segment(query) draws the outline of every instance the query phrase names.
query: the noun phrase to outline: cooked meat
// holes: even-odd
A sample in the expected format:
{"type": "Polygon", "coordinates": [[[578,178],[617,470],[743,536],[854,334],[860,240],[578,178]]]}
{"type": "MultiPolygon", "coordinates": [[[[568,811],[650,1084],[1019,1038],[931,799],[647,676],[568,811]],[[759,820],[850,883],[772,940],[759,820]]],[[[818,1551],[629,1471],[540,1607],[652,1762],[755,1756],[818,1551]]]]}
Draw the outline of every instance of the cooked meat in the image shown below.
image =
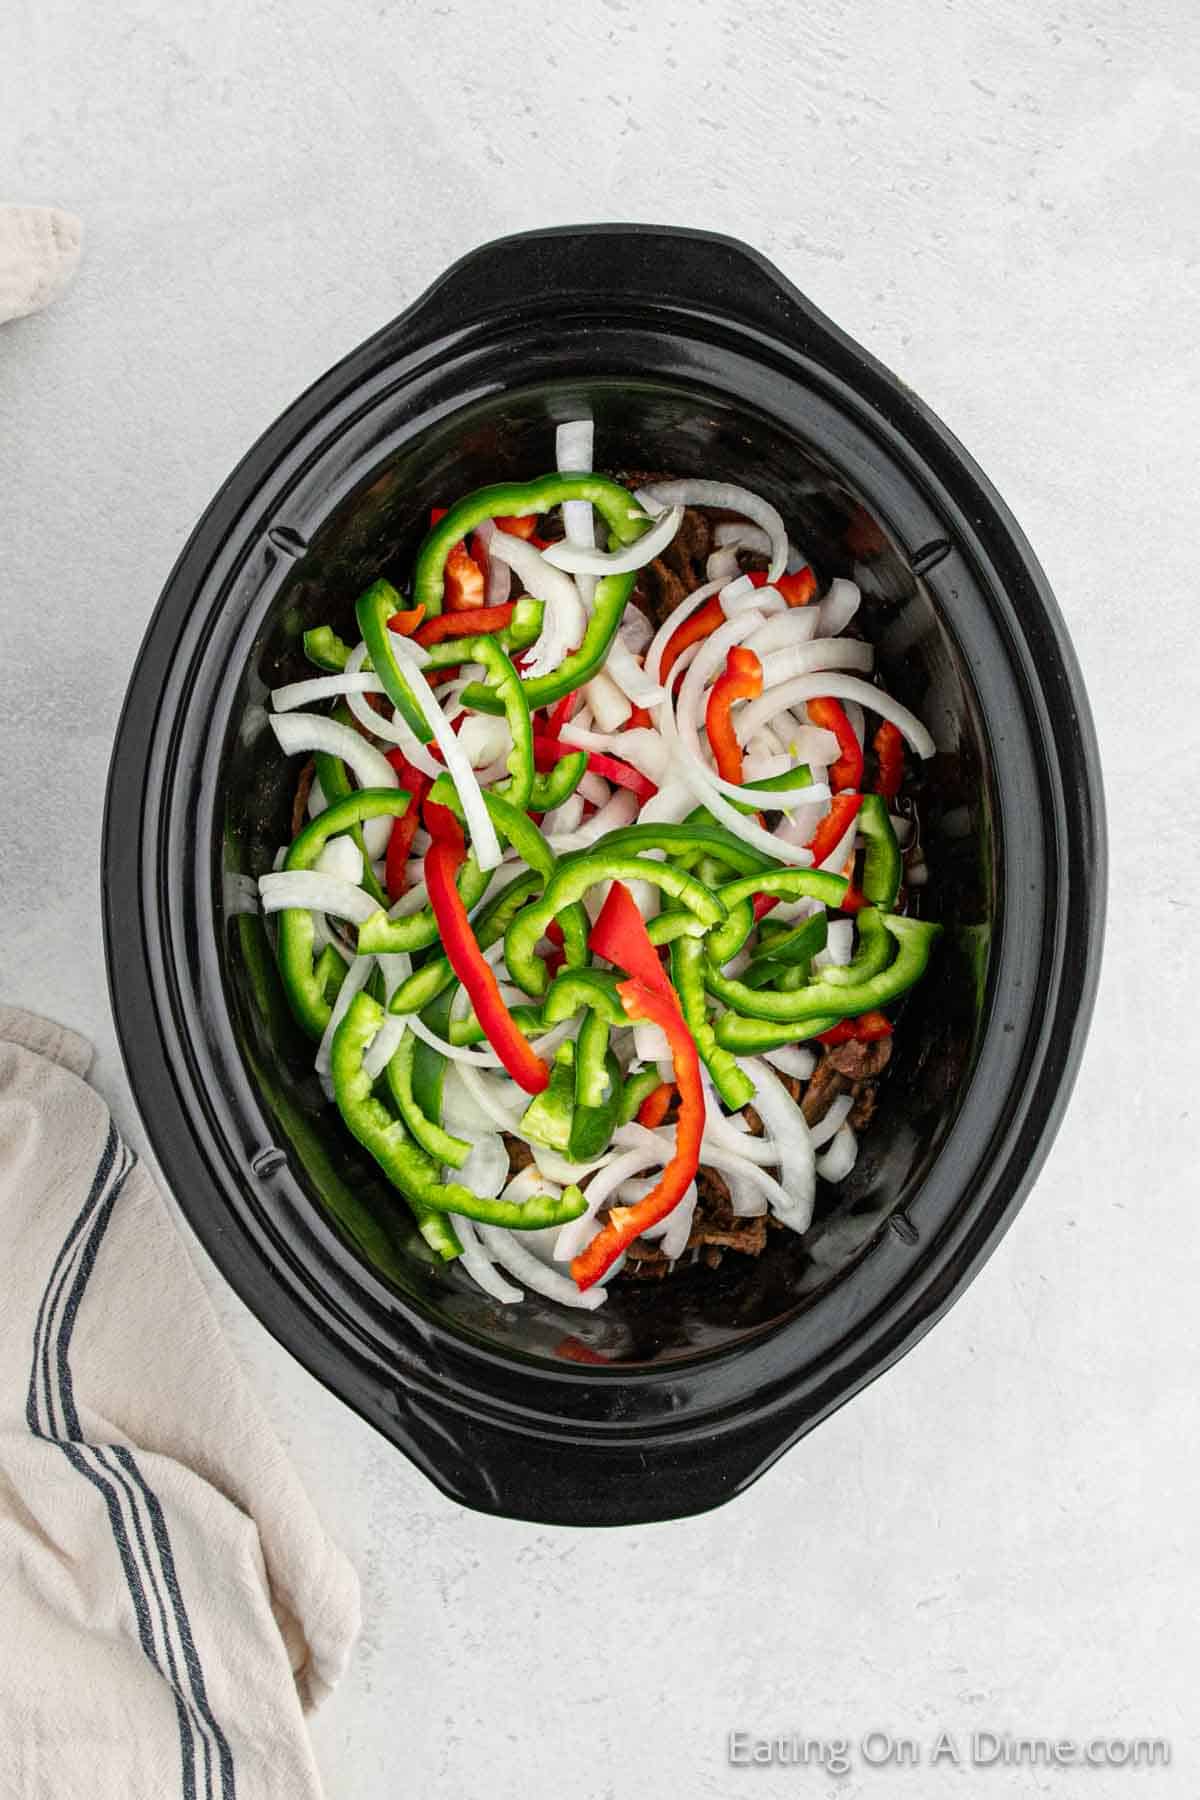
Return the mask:
{"type": "Polygon", "coordinates": [[[296,838],[306,821],[307,805],[315,775],[315,758],[310,758],[303,767],[300,773],[294,798],[291,819],[291,838],[296,838]]]}
{"type": "Polygon", "coordinates": [[[523,1140],[506,1133],[502,1133],[502,1141],[509,1157],[510,1177],[533,1165],[534,1159],[531,1146],[523,1140]]]}
{"type": "Polygon", "coordinates": [[[844,1094],[851,1094],[854,1103],[846,1121],[853,1129],[860,1130],[870,1123],[876,1107],[878,1094],[877,1078],[887,1066],[891,1053],[891,1039],[885,1038],[870,1042],[852,1041],[827,1048],[809,1084],[801,1107],[810,1126],[818,1123],[835,1099],[844,1094]]]}
{"type": "Polygon", "coordinates": [[[851,1041],[827,1048],[826,1058],[834,1069],[851,1082],[877,1077],[889,1063],[891,1052],[891,1038],[885,1037],[869,1042],[851,1041]]]}
{"type": "Polygon", "coordinates": [[[878,1100],[878,1083],[871,1081],[863,1081],[855,1084],[855,1100],[846,1122],[858,1133],[867,1127],[873,1118],[878,1100]]]}
{"type": "Polygon", "coordinates": [[[816,1124],[822,1119],[832,1103],[849,1085],[849,1081],[831,1060],[832,1052],[827,1048],[807,1085],[802,1103],[802,1109],[806,1122],[811,1126],[816,1124]]]}
{"type": "Polygon", "coordinates": [[[706,560],[713,546],[711,526],[707,515],[690,507],[685,512],[679,531],[665,552],[640,573],[635,599],[655,627],[659,627],[687,596],[706,581],[706,560]]]}

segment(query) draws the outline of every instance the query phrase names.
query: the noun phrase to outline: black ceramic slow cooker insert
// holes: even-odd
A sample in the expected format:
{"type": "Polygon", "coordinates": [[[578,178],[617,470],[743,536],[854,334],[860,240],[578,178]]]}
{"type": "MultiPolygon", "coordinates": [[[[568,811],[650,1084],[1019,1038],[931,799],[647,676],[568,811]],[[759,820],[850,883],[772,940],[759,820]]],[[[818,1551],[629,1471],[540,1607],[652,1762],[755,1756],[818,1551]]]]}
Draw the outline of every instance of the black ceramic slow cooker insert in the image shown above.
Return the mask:
{"type": "Polygon", "coordinates": [[[1100,786],[1090,720],[1074,660],[1045,577],[1003,503],[954,438],[904,386],[840,332],[761,257],[732,239],[655,227],[615,226],[533,233],[496,242],[463,259],[407,311],[311,387],[253,447],[202,517],[165,589],[133,675],[111,766],[102,860],[109,974],[119,1034],[144,1124],[175,1195],[217,1266],[280,1342],[457,1499],[484,1510],[548,1522],[619,1523],[686,1515],[726,1500],[917,1340],[971,1279],[1021,1203],[1064,1107],[1089,1015],[1099,959],[1104,885],[1100,786]],[[556,423],[592,415],[599,466],[726,478],[766,494],[825,578],[853,574],[868,595],[861,617],[888,687],[928,723],[939,749],[922,771],[919,800],[929,880],[922,909],[947,927],[934,966],[906,1004],[882,1098],[850,1180],[826,1193],[806,1239],[778,1232],[766,1254],[648,1284],[615,1284],[605,1308],[582,1314],[537,1298],[503,1309],[451,1266],[434,1266],[405,1209],[326,1105],[280,991],[252,887],[287,834],[296,770],[281,757],[267,723],[268,689],[303,673],[302,630],[330,618],[350,633],[354,597],[381,572],[403,581],[431,509],[487,481],[528,478],[551,466],[556,423]]]}

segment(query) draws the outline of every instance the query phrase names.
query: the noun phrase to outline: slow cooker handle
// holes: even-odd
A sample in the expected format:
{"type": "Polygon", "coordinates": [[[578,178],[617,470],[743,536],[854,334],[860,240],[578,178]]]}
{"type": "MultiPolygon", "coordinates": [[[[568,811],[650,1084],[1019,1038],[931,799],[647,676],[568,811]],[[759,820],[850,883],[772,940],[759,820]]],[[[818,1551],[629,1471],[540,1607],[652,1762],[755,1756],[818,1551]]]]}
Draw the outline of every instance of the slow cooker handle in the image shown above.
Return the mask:
{"type": "Polygon", "coordinates": [[[766,257],[738,240],[714,233],[660,225],[598,224],[536,231],[493,240],[457,261],[392,327],[411,345],[414,332],[434,338],[498,315],[526,314],[551,317],[591,306],[617,320],[625,306],[709,314],[719,323],[735,320],[813,352],[845,348],[851,342],[766,257]]]}

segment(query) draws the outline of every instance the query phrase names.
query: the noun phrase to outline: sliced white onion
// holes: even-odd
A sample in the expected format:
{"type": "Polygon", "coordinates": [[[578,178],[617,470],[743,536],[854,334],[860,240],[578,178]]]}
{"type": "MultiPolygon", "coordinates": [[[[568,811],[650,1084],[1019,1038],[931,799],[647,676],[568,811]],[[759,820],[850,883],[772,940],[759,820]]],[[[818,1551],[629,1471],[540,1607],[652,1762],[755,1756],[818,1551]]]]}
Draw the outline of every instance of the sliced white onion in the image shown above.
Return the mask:
{"type": "Polygon", "coordinates": [[[660,787],[669,767],[669,754],[659,732],[645,727],[640,727],[613,734],[592,732],[569,720],[561,729],[560,736],[563,742],[577,748],[613,755],[636,769],[660,787]]]}
{"type": "Polygon", "coordinates": [[[828,1149],[816,1162],[817,1173],[822,1179],[832,1183],[843,1180],[852,1170],[857,1160],[858,1140],[851,1127],[844,1125],[836,1133],[828,1149]]]}
{"type": "Polygon", "coordinates": [[[819,865],[823,871],[841,874],[854,849],[857,835],[857,820],[854,819],[828,857],[819,865]]]}
{"type": "Polygon", "coordinates": [[[456,1178],[463,1185],[481,1197],[492,1198],[499,1194],[504,1187],[509,1175],[509,1162],[508,1153],[499,1134],[494,1131],[472,1134],[472,1147],[456,1178]]]}
{"type": "Polygon", "coordinates": [[[715,542],[720,546],[733,546],[754,555],[770,556],[772,548],[772,541],[769,534],[760,527],[740,521],[722,521],[715,525],[713,534],[715,542]]]}
{"type": "Polygon", "coordinates": [[[785,1206],[778,1210],[792,1229],[802,1233],[810,1224],[815,1196],[815,1145],[802,1111],[773,1069],[761,1058],[739,1059],[739,1066],[755,1083],[755,1105],[764,1127],[780,1153],[780,1184],[787,1198],[785,1206]]]}
{"type": "Polygon", "coordinates": [[[443,1120],[449,1130],[462,1133],[498,1129],[518,1136],[521,1108],[513,1109],[508,1096],[516,1092],[515,1087],[507,1078],[501,1080],[493,1074],[485,1074],[467,1065],[456,1064],[446,1069],[443,1086],[443,1120]]]}
{"type": "Polygon", "coordinates": [[[511,572],[508,565],[500,559],[492,556],[490,552],[490,543],[496,529],[494,521],[489,519],[482,522],[476,529],[476,534],[480,539],[486,558],[484,603],[489,606],[504,604],[509,599],[511,588],[511,572]]]}
{"type": "Polygon", "coordinates": [[[549,1267],[520,1242],[521,1233],[481,1224],[479,1234],[494,1258],[529,1289],[561,1304],[581,1310],[594,1311],[603,1304],[607,1296],[604,1286],[596,1284],[581,1292],[570,1276],[549,1267]]]}
{"type": "Polygon", "coordinates": [[[632,715],[633,704],[620,687],[603,669],[586,684],[583,690],[592,712],[595,723],[601,732],[616,733],[632,715]]]}
{"type": "Polygon", "coordinates": [[[319,779],[314,776],[309,792],[306,810],[310,819],[318,817],[323,811],[327,810],[328,803],[319,779]]]}
{"type": "MultiPolygon", "coordinates": [[[[590,418],[564,422],[556,431],[556,468],[563,473],[587,473],[594,467],[594,425],[590,418]]],[[[595,546],[595,524],[593,506],[586,500],[570,500],[562,503],[562,517],[565,536],[568,543],[588,548],[595,546]]],[[[577,585],[582,603],[589,613],[594,598],[595,578],[585,574],[578,580],[577,585]]]]}
{"type": "Polygon", "coordinates": [[[871,645],[859,639],[822,637],[806,642],[794,643],[768,654],[763,661],[763,685],[766,692],[793,678],[825,670],[844,670],[869,672],[873,666],[874,653],[871,645]]]}
{"type": "Polygon", "coordinates": [[[361,886],[364,872],[364,860],[361,852],[349,834],[338,834],[327,841],[313,865],[314,871],[335,876],[355,886],[361,886]]]}
{"type": "Polygon", "coordinates": [[[333,1038],[354,999],[370,978],[374,968],[374,957],[361,955],[351,961],[332,1006],[330,1017],[322,1036],[315,1057],[315,1070],[324,1081],[329,1076],[333,1038]]]}
{"type": "Polygon", "coordinates": [[[668,1151],[664,1159],[661,1146],[656,1140],[652,1145],[639,1147],[616,1157],[593,1176],[586,1191],[587,1211],[561,1228],[554,1246],[555,1261],[569,1262],[584,1249],[594,1234],[594,1223],[597,1212],[625,1181],[648,1167],[662,1167],[673,1152],[668,1151]]]}
{"type": "MultiPolygon", "coordinates": [[[[443,769],[398,711],[389,719],[368,706],[363,696],[350,691],[346,697],[351,713],[364,730],[401,748],[406,758],[417,768],[435,780],[443,769]]],[[[359,673],[367,655],[367,645],[361,642],[351,652],[347,662],[347,673],[359,673]]],[[[392,644],[401,641],[395,633],[391,635],[392,644]]]]}
{"type": "Polygon", "coordinates": [[[523,1291],[507,1282],[493,1267],[491,1258],[479,1239],[474,1222],[456,1213],[448,1216],[458,1236],[463,1254],[456,1260],[471,1276],[483,1290],[503,1304],[518,1305],[524,1298],[523,1291]]]}
{"type": "Polygon", "coordinates": [[[611,796],[612,790],[607,781],[586,769],[575,792],[584,800],[598,807],[605,805],[611,796]]]}
{"type": "MultiPolygon", "coordinates": [[[[382,753],[351,728],[318,714],[296,712],[271,716],[270,723],[280,747],[286,755],[320,751],[338,757],[347,764],[361,787],[397,788],[398,776],[382,753]]],[[[374,858],[382,854],[390,837],[393,820],[387,815],[363,821],[362,832],[368,855],[374,858]]]]}
{"type": "Polygon", "coordinates": [[[834,1099],[821,1120],[809,1128],[811,1141],[814,1150],[822,1148],[825,1144],[829,1143],[846,1120],[854,1105],[854,1097],[848,1093],[834,1099]]]}
{"type": "Polygon", "coordinates": [[[663,688],[648,677],[633,650],[619,632],[610,646],[604,672],[633,704],[648,708],[659,703],[664,696],[663,688]]]}
{"type": "Polygon", "coordinates": [[[761,658],[774,651],[793,645],[809,642],[817,636],[819,621],[816,608],[793,608],[767,619],[745,642],[746,648],[753,650],[761,658]]]}
{"type": "MultiPolygon", "coordinates": [[[[682,601],[664,621],[653,637],[644,659],[646,674],[656,683],[660,681],[662,655],[674,632],[703,604],[727,584],[722,580],[707,582],[695,590],[682,601]]],[[[682,657],[676,662],[672,675],[678,670],[682,661],[682,657]]]]}
{"type": "MultiPolygon", "coordinates": [[[[580,823],[574,830],[556,834],[546,830],[547,840],[556,857],[587,848],[608,831],[619,829],[634,822],[638,817],[638,801],[630,791],[618,788],[613,793],[609,801],[589,819],[580,823]]],[[[544,824],[549,827],[550,821],[548,817],[544,824]]]]}
{"type": "Polygon", "coordinates": [[[479,713],[469,713],[457,734],[458,741],[472,766],[478,770],[507,757],[511,748],[511,736],[504,716],[479,713]]]}
{"type": "Polygon", "coordinates": [[[586,625],[586,613],[579,591],[571,576],[547,561],[545,555],[530,543],[496,530],[489,541],[490,554],[507,563],[530,594],[544,603],[544,613],[541,633],[530,651],[524,674],[529,677],[552,673],[564,659],[582,641],[586,625]]]}
{"type": "Polygon", "coordinates": [[[576,831],[583,820],[584,798],[577,790],[559,806],[546,814],[542,823],[543,834],[553,846],[564,837],[576,831]]]}
{"type": "Polygon", "coordinates": [[[311,870],[284,870],[277,873],[266,874],[259,878],[259,893],[264,912],[271,913],[290,908],[298,908],[328,913],[361,925],[378,910],[378,902],[361,888],[338,877],[311,870]]]}
{"type": "Polygon", "coordinates": [[[380,693],[384,691],[382,680],[372,672],[359,671],[341,673],[285,684],[271,691],[271,706],[276,713],[284,713],[331,698],[352,694],[380,693]]]}
{"type": "Polygon", "coordinates": [[[634,1038],[636,1055],[642,1062],[671,1062],[671,1047],[669,1039],[662,1028],[647,1021],[636,1021],[634,1025],[634,1038]]]}
{"type": "Polygon", "coordinates": [[[824,948],[813,957],[814,967],[844,966],[850,963],[853,953],[854,928],[851,919],[836,919],[829,922],[827,929],[827,939],[824,948]]]}
{"type": "Polygon", "coordinates": [[[781,684],[747,705],[743,714],[743,728],[748,736],[767,723],[781,709],[824,696],[856,702],[895,725],[916,753],[924,759],[934,756],[936,747],[930,733],[917,717],[884,690],[850,674],[834,671],[827,674],[803,675],[781,684]]]}
{"type": "MultiPolygon", "coordinates": [[[[676,1206],[662,1219],[640,1233],[642,1240],[658,1243],[669,1260],[673,1262],[681,1256],[686,1248],[698,1200],[698,1186],[692,1182],[676,1206]]],[[[635,1205],[649,1194],[657,1184],[655,1178],[626,1182],[617,1197],[623,1204],[635,1205]]]]}
{"type": "Polygon", "coordinates": [[[742,487],[717,481],[684,479],[662,483],[657,483],[637,491],[635,497],[646,510],[656,512],[663,508],[693,506],[718,508],[739,513],[766,531],[771,542],[768,578],[773,582],[786,572],[789,549],[786,527],[777,509],[760,496],[742,487]]]}
{"type": "Polygon", "coordinates": [[[696,806],[695,795],[690,787],[677,776],[672,775],[659,786],[658,793],[643,805],[638,816],[640,823],[682,823],[696,806]]]}
{"type": "Polygon", "coordinates": [[[565,541],[552,545],[543,553],[547,562],[559,569],[575,574],[585,574],[599,577],[633,572],[641,569],[659,556],[677,534],[683,518],[683,507],[673,505],[652,527],[631,544],[622,546],[612,551],[603,551],[565,541]]]}
{"type": "Polygon", "coordinates": [[[640,607],[631,604],[626,607],[618,632],[618,638],[635,655],[644,652],[654,636],[654,627],[650,620],[640,607]]]}
{"type": "Polygon", "coordinates": [[[808,1080],[816,1068],[816,1059],[814,1052],[799,1045],[787,1045],[762,1053],[762,1060],[766,1061],[786,1075],[803,1080],[808,1080]]]}
{"type": "MultiPolygon", "coordinates": [[[[389,1012],[364,1054],[363,1063],[364,1070],[373,1081],[379,1076],[398,1048],[407,1028],[406,1017],[389,1012]]],[[[374,958],[384,978],[385,1005],[389,1003],[396,988],[411,972],[411,958],[405,953],[383,953],[374,958]]],[[[359,958],[366,961],[371,958],[359,958]]]]}
{"type": "Polygon", "coordinates": [[[727,545],[716,549],[707,557],[705,569],[706,577],[711,581],[731,580],[739,574],[739,559],[737,546],[727,545]]]}
{"type": "Polygon", "coordinates": [[[821,634],[833,636],[842,632],[855,616],[861,603],[861,591],[855,582],[841,578],[834,578],[828,591],[819,604],[821,634]]]}
{"type": "Polygon", "coordinates": [[[500,843],[484,801],[478,780],[465,753],[421,670],[418,659],[424,660],[424,653],[409,641],[397,639],[397,653],[404,666],[404,675],[444,757],[446,770],[454,781],[470,833],[473,853],[480,869],[493,870],[503,858],[500,843]]]}

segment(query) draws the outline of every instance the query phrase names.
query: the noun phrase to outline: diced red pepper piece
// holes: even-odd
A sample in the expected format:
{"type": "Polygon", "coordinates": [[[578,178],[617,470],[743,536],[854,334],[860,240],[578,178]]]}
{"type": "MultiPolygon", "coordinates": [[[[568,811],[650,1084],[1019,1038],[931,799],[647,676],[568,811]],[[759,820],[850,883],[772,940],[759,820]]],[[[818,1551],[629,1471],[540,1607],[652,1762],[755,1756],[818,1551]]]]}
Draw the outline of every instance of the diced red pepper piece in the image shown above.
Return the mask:
{"type": "Polygon", "coordinates": [[[675,1082],[663,1082],[651,1091],[642,1102],[636,1115],[637,1123],[649,1129],[655,1129],[663,1123],[675,1093],[675,1082]]]}
{"type": "MultiPolygon", "coordinates": [[[[461,830],[457,844],[446,837],[436,837],[425,857],[426,884],[444,952],[467,991],[484,1034],[512,1079],[530,1095],[545,1090],[551,1073],[518,1028],[502,998],[495,973],[489,965],[470,926],[467,912],[457,889],[455,877],[464,855],[461,830]]],[[[426,806],[426,813],[448,810],[426,806]]]]}
{"type": "Polygon", "coordinates": [[[840,753],[829,773],[830,784],[835,793],[845,789],[861,790],[864,767],[863,751],[841,704],[835,698],[819,697],[807,702],[807,713],[810,723],[833,733],[837,739],[840,753]]]}
{"type": "MultiPolygon", "coordinates": [[[[452,612],[483,606],[485,594],[485,571],[470,553],[464,541],[460,540],[452,548],[446,560],[443,581],[443,597],[445,608],[452,612]]],[[[430,527],[436,526],[449,509],[433,507],[430,511],[430,527]]]]}
{"type": "Polygon", "coordinates": [[[762,664],[755,652],[736,644],[728,652],[725,670],[713,685],[707,705],[705,718],[707,734],[719,775],[725,780],[741,786],[743,778],[743,759],[732,721],[731,708],[737,701],[756,698],[762,694],[762,664]]]}
{"type": "Polygon", "coordinates": [[[695,1178],[699,1165],[705,1121],[705,1106],[697,1047],[684,1021],[673,991],[658,993],[635,979],[617,984],[622,1006],[631,1021],[643,1020],[658,1026],[668,1036],[680,1099],[674,1155],[656,1185],[644,1199],[630,1207],[613,1207],[607,1224],[571,1263],[571,1274],[582,1292],[603,1276],[629,1244],[645,1230],[665,1218],[682,1199],[695,1178]]]}
{"type": "Polygon", "coordinates": [[[688,617],[675,631],[667,642],[661,659],[659,681],[665,685],[675,663],[683,652],[693,644],[710,635],[725,622],[725,615],[718,596],[713,596],[688,617]]]}
{"type": "Polygon", "coordinates": [[[674,999],[674,990],[647,932],[645,923],[627,887],[619,881],[614,881],[588,938],[589,949],[652,990],[674,999]]]}
{"type": "Polygon", "coordinates": [[[489,635],[504,629],[511,621],[515,603],[504,603],[493,607],[481,606],[441,614],[420,625],[416,632],[416,642],[427,647],[457,636],[489,635]]]}
{"type": "MultiPolygon", "coordinates": [[[[783,596],[790,608],[807,605],[817,594],[817,585],[815,575],[810,567],[806,567],[791,574],[786,573],[770,584],[783,596]]],[[[749,579],[756,589],[769,584],[766,571],[750,572],[749,579]]]]}
{"type": "Polygon", "coordinates": [[[390,616],[388,620],[388,628],[391,632],[405,636],[411,636],[420,625],[424,617],[426,609],[423,603],[413,608],[399,611],[390,616]]]}
{"type": "Polygon", "coordinates": [[[874,735],[872,745],[877,761],[876,792],[887,801],[895,800],[901,785],[904,768],[904,741],[901,732],[891,721],[884,720],[874,735]]]}
{"type": "MultiPolygon", "coordinates": [[[[639,771],[616,758],[600,752],[587,752],[587,765],[589,770],[616,785],[631,791],[644,804],[658,792],[657,786],[639,771]]],[[[539,735],[534,738],[535,764],[539,771],[550,769],[565,756],[576,753],[576,747],[560,739],[539,735]]]]}
{"type": "Polygon", "coordinates": [[[862,794],[834,794],[829,812],[821,821],[808,845],[812,854],[814,865],[818,867],[832,855],[860,809],[862,804],[862,794]]]}
{"type": "Polygon", "coordinates": [[[517,516],[497,516],[494,521],[496,528],[508,535],[528,541],[535,537],[538,518],[536,514],[517,516]]]}
{"type": "Polygon", "coordinates": [[[850,1018],[843,1019],[824,1033],[819,1034],[816,1041],[826,1045],[836,1045],[852,1041],[872,1042],[892,1035],[893,1029],[891,1022],[882,1012],[875,1010],[850,1018]]]}
{"type": "Polygon", "coordinates": [[[571,716],[580,697],[580,690],[574,690],[558,700],[548,713],[548,735],[553,738],[557,738],[562,726],[571,716]]]}
{"type": "Polygon", "coordinates": [[[640,706],[635,705],[629,718],[626,723],[625,729],[642,728],[653,728],[653,718],[648,710],[640,706]]]}

